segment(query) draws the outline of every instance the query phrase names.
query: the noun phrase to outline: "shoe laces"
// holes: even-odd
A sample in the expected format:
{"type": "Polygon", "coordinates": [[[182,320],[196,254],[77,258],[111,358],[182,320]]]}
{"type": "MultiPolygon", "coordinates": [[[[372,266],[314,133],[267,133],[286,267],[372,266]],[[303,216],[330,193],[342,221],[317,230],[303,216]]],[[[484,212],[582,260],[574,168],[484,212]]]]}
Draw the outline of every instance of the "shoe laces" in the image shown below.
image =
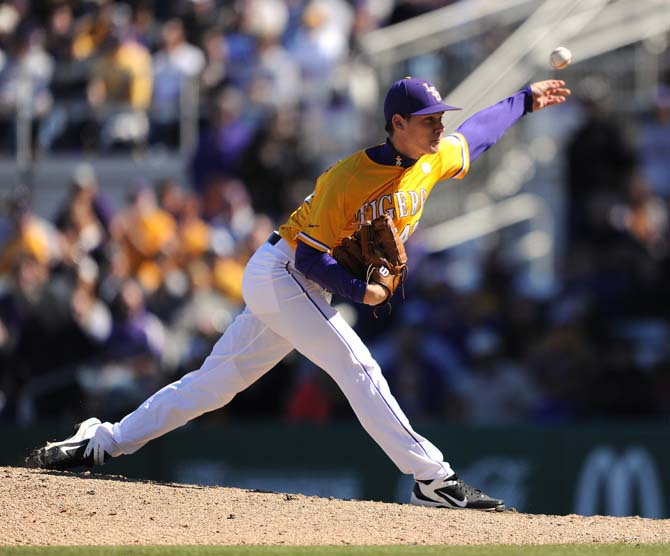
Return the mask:
{"type": "Polygon", "coordinates": [[[461,485],[465,494],[468,496],[479,496],[483,495],[483,491],[482,490],[472,486],[462,481],[461,480],[461,485]]]}
{"type": "Polygon", "coordinates": [[[465,482],[456,475],[449,479],[456,482],[463,491],[466,496],[479,496],[483,495],[483,491],[465,482]]]}

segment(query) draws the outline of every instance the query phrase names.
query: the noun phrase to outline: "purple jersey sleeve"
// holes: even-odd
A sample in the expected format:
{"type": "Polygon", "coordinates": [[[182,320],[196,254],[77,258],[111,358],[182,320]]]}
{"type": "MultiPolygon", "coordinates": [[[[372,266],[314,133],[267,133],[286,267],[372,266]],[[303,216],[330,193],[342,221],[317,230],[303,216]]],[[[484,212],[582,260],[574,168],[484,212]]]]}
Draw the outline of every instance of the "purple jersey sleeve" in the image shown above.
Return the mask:
{"type": "Polygon", "coordinates": [[[341,296],[352,300],[361,304],[368,285],[364,281],[356,279],[329,254],[315,249],[301,241],[298,241],[295,256],[295,267],[307,277],[326,289],[341,296]]]}
{"type": "Polygon", "coordinates": [[[471,162],[497,142],[507,129],[528,112],[532,111],[532,93],[529,86],[515,94],[499,102],[476,113],[461,124],[457,131],[466,138],[471,162]]]}

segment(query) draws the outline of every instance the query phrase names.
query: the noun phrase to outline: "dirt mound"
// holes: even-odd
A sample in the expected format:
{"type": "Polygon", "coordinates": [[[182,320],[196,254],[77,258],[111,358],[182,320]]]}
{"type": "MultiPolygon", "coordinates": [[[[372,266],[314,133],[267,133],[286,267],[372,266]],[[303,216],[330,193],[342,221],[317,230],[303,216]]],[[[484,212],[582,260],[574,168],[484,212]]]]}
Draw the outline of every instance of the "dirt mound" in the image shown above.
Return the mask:
{"type": "Polygon", "coordinates": [[[43,545],[274,544],[304,545],[327,544],[454,544],[466,545],[495,543],[514,544],[594,543],[670,543],[670,520],[653,520],[634,517],[629,518],[532,515],[511,511],[499,513],[442,510],[379,502],[352,501],[224,488],[136,481],[117,476],[52,472],[0,466],[0,545],[43,545]]]}

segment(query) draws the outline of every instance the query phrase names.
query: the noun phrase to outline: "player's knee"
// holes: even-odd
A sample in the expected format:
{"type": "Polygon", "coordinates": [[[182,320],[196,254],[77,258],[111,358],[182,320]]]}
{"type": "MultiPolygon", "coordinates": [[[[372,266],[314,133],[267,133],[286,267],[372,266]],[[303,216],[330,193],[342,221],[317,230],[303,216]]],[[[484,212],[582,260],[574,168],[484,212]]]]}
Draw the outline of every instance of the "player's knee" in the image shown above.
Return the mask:
{"type": "Polygon", "coordinates": [[[194,371],[184,376],[179,382],[179,389],[186,392],[190,392],[204,400],[209,399],[213,405],[228,402],[232,396],[245,389],[250,383],[238,370],[232,361],[228,360],[214,365],[194,371]]]}

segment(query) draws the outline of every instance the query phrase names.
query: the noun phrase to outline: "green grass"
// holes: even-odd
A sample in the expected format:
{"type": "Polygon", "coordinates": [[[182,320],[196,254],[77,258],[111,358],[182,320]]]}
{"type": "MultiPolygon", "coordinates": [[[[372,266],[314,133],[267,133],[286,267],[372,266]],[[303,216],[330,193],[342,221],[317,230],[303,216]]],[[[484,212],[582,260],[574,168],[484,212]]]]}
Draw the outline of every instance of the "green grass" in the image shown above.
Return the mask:
{"type": "Polygon", "coordinates": [[[611,544],[609,545],[552,545],[530,546],[487,545],[477,546],[408,546],[404,545],[384,546],[303,546],[299,547],[289,546],[114,546],[110,547],[94,546],[60,547],[0,547],[0,556],[171,556],[378,556],[435,556],[439,555],[454,556],[638,556],[667,556],[670,552],[670,545],[633,545],[611,544]]]}

